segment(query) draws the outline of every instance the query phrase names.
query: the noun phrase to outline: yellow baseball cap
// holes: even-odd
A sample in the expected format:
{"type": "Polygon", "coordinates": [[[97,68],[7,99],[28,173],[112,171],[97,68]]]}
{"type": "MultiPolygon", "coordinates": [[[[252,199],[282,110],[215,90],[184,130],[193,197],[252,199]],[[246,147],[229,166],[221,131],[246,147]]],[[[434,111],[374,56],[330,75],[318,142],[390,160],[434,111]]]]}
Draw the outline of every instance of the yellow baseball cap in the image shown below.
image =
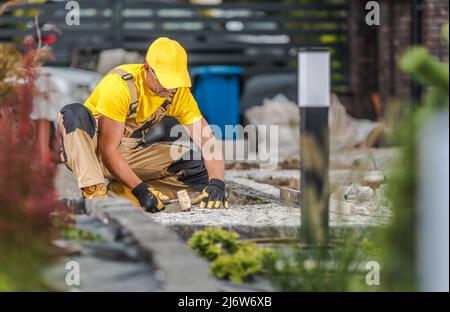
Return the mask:
{"type": "Polygon", "coordinates": [[[187,54],[185,50],[177,41],[164,37],[160,37],[153,42],[148,49],[146,57],[146,62],[154,71],[158,79],[162,86],[168,89],[172,89],[184,87],[191,87],[191,82],[187,66],[187,54]]]}

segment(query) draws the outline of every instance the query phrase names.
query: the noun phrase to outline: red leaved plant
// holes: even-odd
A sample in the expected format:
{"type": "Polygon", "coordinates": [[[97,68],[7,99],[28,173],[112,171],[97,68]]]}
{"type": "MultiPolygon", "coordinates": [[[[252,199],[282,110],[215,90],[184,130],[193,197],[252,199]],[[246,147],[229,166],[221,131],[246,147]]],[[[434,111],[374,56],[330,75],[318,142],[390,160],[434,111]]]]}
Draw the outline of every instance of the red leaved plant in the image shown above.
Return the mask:
{"type": "Polygon", "coordinates": [[[55,256],[51,243],[54,234],[50,217],[51,213],[62,208],[53,184],[56,168],[55,164],[48,162],[43,162],[37,153],[35,144],[33,144],[34,136],[33,125],[30,119],[33,98],[36,94],[35,83],[39,68],[43,60],[48,57],[50,52],[45,49],[31,50],[22,55],[10,45],[0,45],[0,92],[0,121],[0,291],[17,291],[42,290],[46,289],[41,276],[42,270],[55,256]]]}

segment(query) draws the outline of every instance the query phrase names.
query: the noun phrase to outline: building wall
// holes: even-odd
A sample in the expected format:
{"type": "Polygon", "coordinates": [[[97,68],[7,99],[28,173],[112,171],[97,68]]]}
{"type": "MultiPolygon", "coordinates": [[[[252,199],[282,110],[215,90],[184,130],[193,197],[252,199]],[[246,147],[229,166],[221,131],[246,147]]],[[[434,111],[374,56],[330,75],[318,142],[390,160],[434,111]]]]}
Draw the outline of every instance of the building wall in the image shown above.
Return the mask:
{"type": "Polygon", "coordinates": [[[422,12],[422,41],[425,46],[429,48],[433,55],[434,55],[440,59],[448,59],[448,45],[442,37],[442,26],[449,21],[449,2],[442,0],[424,0],[422,12]]]}
{"type": "MultiPolygon", "coordinates": [[[[374,118],[374,112],[370,99],[374,93],[379,94],[383,110],[392,101],[397,101],[408,103],[412,93],[412,82],[398,67],[401,56],[412,44],[413,34],[412,0],[379,0],[380,8],[380,26],[367,26],[364,21],[365,15],[365,4],[369,1],[350,0],[351,10],[350,16],[351,36],[351,62],[352,100],[347,109],[351,114],[359,117],[374,118]]],[[[421,42],[437,57],[441,59],[448,59],[448,46],[441,36],[442,26],[448,22],[449,5],[448,0],[422,0],[420,14],[421,42]]]]}
{"type": "Polygon", "coordinates": [[[379,92],[384,109],[389,100],[407,100],[411,93],[411,81],[398,67],[401,56],[411,44],[412,34],[411,0],[386,0],[380,2],[381,20],[378,28],[379,56],[378,70],[379,92]]]}
{"type": "Polygon", "coordinates": [[[356,0],[350,0],[350,78],[352,94],[352,99],[351,104],[346,105],[347,111],[352,115],[356,117],[369,118],[374,119],[375,117],[371,102],[371,95],[378,92],[377,67],[378,51],[377,30],[377,26],[370,26],[365,23],[365,9],[366,1],[356,0]]]}

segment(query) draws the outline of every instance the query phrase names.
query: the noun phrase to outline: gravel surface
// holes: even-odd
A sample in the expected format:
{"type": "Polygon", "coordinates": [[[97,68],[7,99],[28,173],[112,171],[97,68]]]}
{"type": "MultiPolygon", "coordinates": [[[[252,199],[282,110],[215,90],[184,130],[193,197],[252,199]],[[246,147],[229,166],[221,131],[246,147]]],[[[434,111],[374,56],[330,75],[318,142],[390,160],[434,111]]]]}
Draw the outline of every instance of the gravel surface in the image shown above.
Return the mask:
{"type": "MultiPolygon", "coordinates": [[[[148,217],[159,223],[170,225],[179,224],[209,226],[253,226],[257,227],[266,226],[275,226],[298,227],[300,223],[300,209],[288,207],[276,202],[254,205],[234,205],[228,209],[201,209],[195,206],[188,212],[149,214],[148,217]]],[[[368,201],[363,202],[351,201],[343,201],[337,194],[333,194],[330,200],[330,226],[359,226],[383,224],[389,222],[390,212],[385,206],[381,205],[380,192],[374,192],[375,196],[368,201]]],[[[247,170],[226,170],[225,180],[241,185],[243,188],[252,189],[279,198],[279,190],[276,186],[256,181],[264,181],[268,179],[279,180],[299,179],[300,174],[298,170],[287,170],[265,171],[257,169],[247,170]]],[[[71,172],[64,166],[60,165],[58,175],[56,179],[56,185],[61,197],[71,198],[80,196],[80,192],[71,172]]],[[[370,158],[374,159],[374,167],[384,167],[395,154],[395,150],[388,149],[380,151],[374,150],[367,151],[357,150],[352,152],[346,161],[350,162],[355,159],[366,159],[370,158]],[[382,165],[376,165],[377,161],[382,165]]],[[[330,170],[330,183],[333,190],[335,186],[348,186],[363,179],[361,172],[348,169],[330,170]]],[[[384,176],[382,171],[372,168],[372,170],[363,174],[370,176],[384,176]]]]}

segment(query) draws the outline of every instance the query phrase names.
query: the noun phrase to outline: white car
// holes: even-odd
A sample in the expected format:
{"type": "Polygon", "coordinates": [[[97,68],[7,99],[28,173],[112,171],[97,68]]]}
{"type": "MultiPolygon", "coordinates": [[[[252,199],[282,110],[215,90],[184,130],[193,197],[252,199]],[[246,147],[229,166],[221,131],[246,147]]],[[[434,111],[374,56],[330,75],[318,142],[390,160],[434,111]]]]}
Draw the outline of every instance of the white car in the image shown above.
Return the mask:
{"type": "Polygon", "coordinates": [[[39,77],[36,83],[36,87],[38,94],[35,98],[33,104],[33,110],[30,118],[34,120],[41,119],[48,120],[54,122],[57,118],[59,112],[63,106],[73,103],[83,103],[88,97],[102,77],[102,75],[92,71],[63,67],[42,67],[39,77]]]}

